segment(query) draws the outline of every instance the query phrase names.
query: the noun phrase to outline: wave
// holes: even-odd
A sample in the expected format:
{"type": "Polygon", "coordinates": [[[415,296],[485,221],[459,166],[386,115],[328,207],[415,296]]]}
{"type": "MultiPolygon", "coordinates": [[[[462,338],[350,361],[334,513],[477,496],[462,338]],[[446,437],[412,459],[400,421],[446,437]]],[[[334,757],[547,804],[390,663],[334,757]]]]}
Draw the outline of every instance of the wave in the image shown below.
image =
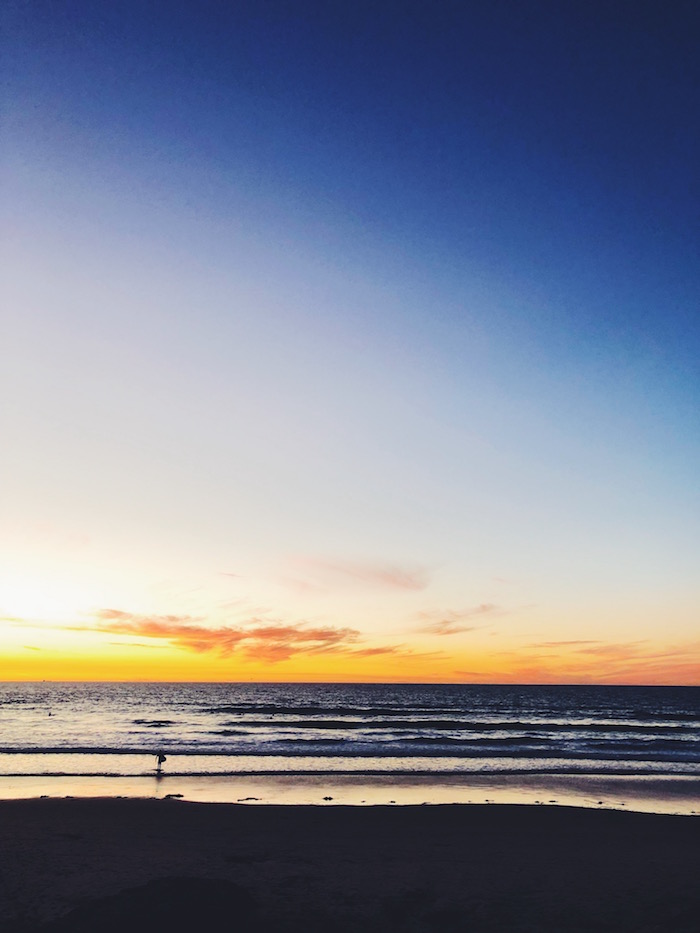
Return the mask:
{"type": "MultiPolygon", "coordinates": [[[[308,740],[291,742],[281,739],[268,742],[263,745],[249,745],[236,747],[216,746],[191,748],[163,745],[158,748],[169,756],[181,758],[261,758],[301,759],[306,758],[347,759],[378,758],[445,758],[482,760],[495,759],[559,758],[568,760],[629,761],[656,763],[684,762],[690,765],[700,765],[697,754],[681,747],[650,748],[629,744],[625,747],[581,745],[563,748],[553,743],[521,743],[487,741],[467,742],[455,740],[417,738],[388,741],[381,745],[344,743],[334,739],[308,740]]],[[[25,746],[0,749],[0,756],[40,756],[44,757],[99,756],[150,758],[155,754],[155,750],[135,747],[121,748],[91,747],[82,746],[45,748],[25,746]]],[[[0,775],[9,773],[0,763],[0,775]]]]}
{"type": "MultiPolygon", "coordinates": [[[[620,776],[671,781],[680,780],[700,784],[700,773],[696,770],[675,770],[670,773],[639,767],[637,762],[631,762],[625,767],[611,763],[605,766],[596,760],[586,759],[564,765],[547,765],[534,763],[517,767],[500,766],[491,772],[480,770],[454,770],[448,771],[436,767],[416,769],[404,767],[395,767],[390,770],[379,768],[318,768],[297,770],[286,768],[222,770],[169,770],[162,776],[169,779],[181,778],[288,777],[336,776],[363,777],[409,776],[414,778],[456,776],[465,780],[490,773],[502,776],[514,775],[607,776],[620,776]]],[[[8,773],[1,776],[9,778],[61,777],[118,778],[133,778],[154,780],[156,776],[152,769],[138,772],[106,771],[25,771],[8,773]]]]}
{"type": "Polygon", "coordinates": [[[132,723],[138,725],[143,725],[150,728],[159,728],[177,725],[176,721],[172,720],[158,720],[136,719],[132,723]]]}
{"type": "Polygon", "coordinates": [[[208,734],[213,735],[223,736],[224,737],[232,736],[253,735],[252,731],[247,729],[238,729],[232,728],[234,729],[211,730],[208,734]]]}
{"type": "MultiPolygon", "coordinates": [[[[266,703],[243,702],[213,706],[199,707],[197,711],[208,714],[248,714],[317,715],[323,717],[332,716],[355,716],[364,719],[371,716],[382,717],[393,716],[403,718],[408,712],[412,717],[433,716],[443,714],[459,715],[464,713],[463,705],[439,706],[427,704],[408,704],[404,706],[368,706],[326,703],[297,705],[280,703],[266,703]]],[[[670,710],[657,711],[633,710],[620,710],[624,717],[624,721],[632,722],[654,720],[700,723],[697,712],[670,710]]],[[[548,714],[561,716],[561,708],[548,710],[539,708],[537,712],[544,723],[548,714]]],[[[586,710],[586,715],[604,715],[610,711],[603,708],[586,710]]],[[[575,717],[580,719],[582,710],[576,710],[575,717]]]]}
{"type": "MultiPolygon", "coordinates": [[[[280,713],[291,715],[297,714],[302,715],[311,714],[326,715],[330,713],[338,715],[355,715],[364,717],[372,715],[380,716],[406,714],[406,707],[338,705],[333,704],[292,705],[276,703],[245,703],[240,703],[201,708],[200,712],[213,714],[222,713],[232,714],[237,713],[267,713],[271,714],[280,713]]],[[[410,709],[413,714],[422,714],[448,713],[459,711],[454,707],[437,707],[430,705],[419,705],[411,704],[410,709]]]]}
{"type": "MultiPolygon", "coordinates": [[[[286,719],[262,720],[237,720],[223,724],[226,728],[244,725],[249,730],[268,728],[350,730],[408,729],[485,732],[490,731],[526,731],[628,733],[681,733],[695,734],[693,726],[679,726],[663,724],[604,723],[554,722],[512,720],[482,722],[477,720],[445,719],[413,719],[409,718],[381,719],[334,719],[321,718],[304,720],[286,719]]],[[[209,734],[223,734],[218,731],[209,734]]]]}
{"type": "Polygon", "coordinates": [[[556,762],[565,774],[568,767],[584,768],[586,760],[607,771],[615,767],[669,773],[700,768],[700,691],[690,688],[480,687],[372,685],[99,685],[0,685],[3,728],[0,740],[0,774],[23,770],[151,773],[152,755],[161,749],[168,757],[168,772],[209,773],[211,768],[227,771],[279,769],[282,774],[309,769],[364,769],[372,760],[387,773],[400,767],[463,771],[520,770],[525,762],[541,771],[556,762]]]}

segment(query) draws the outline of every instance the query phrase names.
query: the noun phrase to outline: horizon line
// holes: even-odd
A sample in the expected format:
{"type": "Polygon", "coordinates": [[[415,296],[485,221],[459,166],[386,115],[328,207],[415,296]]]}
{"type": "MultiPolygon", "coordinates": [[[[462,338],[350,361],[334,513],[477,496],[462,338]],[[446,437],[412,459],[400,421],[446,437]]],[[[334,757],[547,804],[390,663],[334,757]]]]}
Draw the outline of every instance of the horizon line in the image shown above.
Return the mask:
{"type": "Polygon", "coordinates": [[[188,686],[188,685],[224,685],[239,686],[251,684],[269,686],[314,686],[318,685],[339,686],[437,686],[514,687],[612,687],[681,688],[700,689],[700,683],[666,683],[590,682],[533,682],[439,681],[324,680],[158,680],[136,679],[26,679],[0,679],[0,684],[148,684],[188,686]]]}

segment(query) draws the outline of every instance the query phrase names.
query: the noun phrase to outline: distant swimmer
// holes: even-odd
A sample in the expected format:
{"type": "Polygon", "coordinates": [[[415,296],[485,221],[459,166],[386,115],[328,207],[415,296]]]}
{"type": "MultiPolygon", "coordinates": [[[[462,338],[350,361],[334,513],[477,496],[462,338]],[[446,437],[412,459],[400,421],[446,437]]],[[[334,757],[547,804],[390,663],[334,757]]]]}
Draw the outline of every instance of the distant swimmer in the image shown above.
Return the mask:
{"type": "Polygon", "coordinates": [[[161,751],[156,756],[157,764],[156,771],[161,774],[163,763],[167,760],[165,755],[161,751]]]}

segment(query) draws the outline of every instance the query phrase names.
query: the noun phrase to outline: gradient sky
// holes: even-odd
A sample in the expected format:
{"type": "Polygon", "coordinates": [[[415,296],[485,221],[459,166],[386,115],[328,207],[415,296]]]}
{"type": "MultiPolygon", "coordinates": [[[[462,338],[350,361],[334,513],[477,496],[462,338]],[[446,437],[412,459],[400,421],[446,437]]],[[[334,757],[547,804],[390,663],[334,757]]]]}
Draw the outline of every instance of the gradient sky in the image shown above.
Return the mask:
{"type": "Polygon", "coordinates": [[[698,30],[695,2],[273,2],[48,2],[8,0],[3,17],[3,235],[0,679],[344,680],[700,683],[700,484],[700,340],[698,30]]]}

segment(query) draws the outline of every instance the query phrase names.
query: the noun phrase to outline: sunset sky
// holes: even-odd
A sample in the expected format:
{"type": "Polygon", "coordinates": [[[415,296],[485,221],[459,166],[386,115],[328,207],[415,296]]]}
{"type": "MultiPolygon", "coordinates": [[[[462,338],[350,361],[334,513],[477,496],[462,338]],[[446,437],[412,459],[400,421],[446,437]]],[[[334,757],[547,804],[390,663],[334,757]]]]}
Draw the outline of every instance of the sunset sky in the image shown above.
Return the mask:
{"type": "Polygon", "coordinates": [[[0,679],[233,680],[700,683],[700,313],[697,5],[689,2],[312,2],[47,2],[10,0],[3,15],[2,251],[0,526],[0,679]]]}

